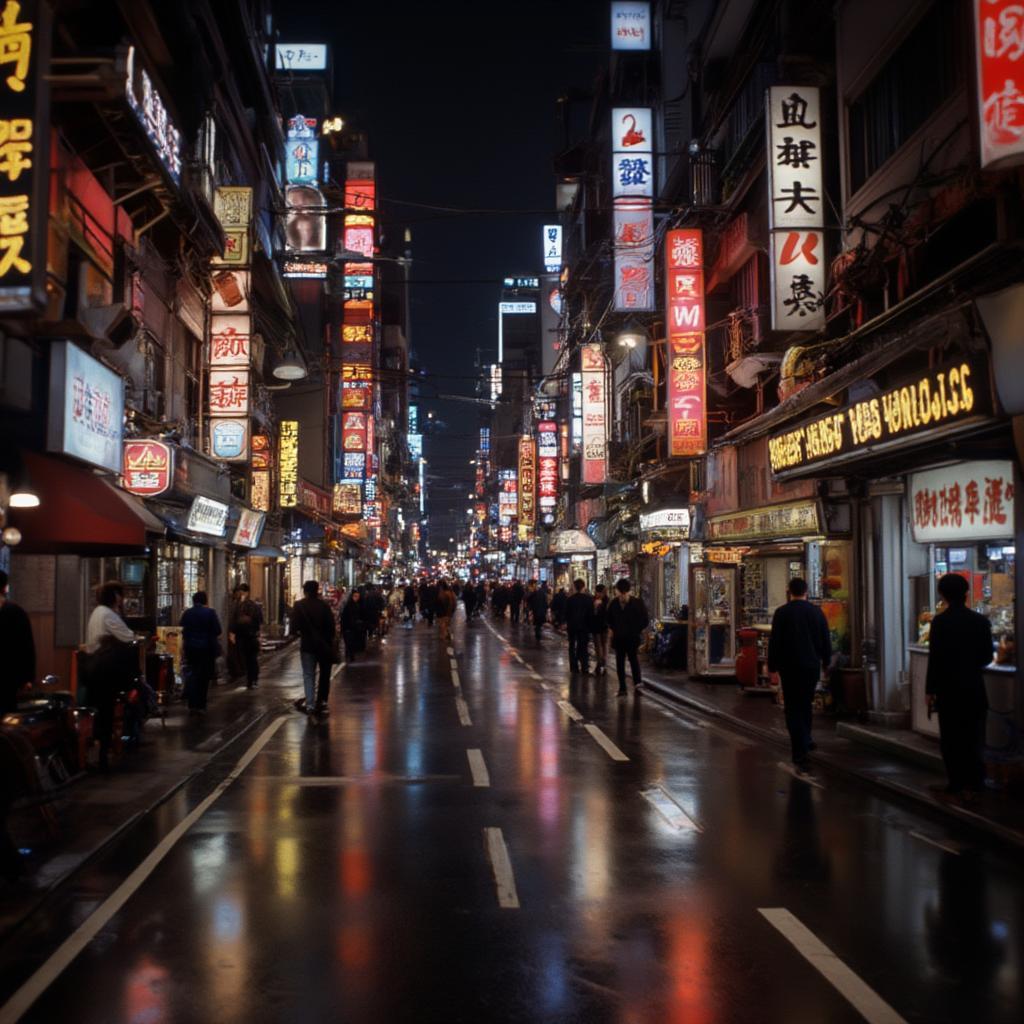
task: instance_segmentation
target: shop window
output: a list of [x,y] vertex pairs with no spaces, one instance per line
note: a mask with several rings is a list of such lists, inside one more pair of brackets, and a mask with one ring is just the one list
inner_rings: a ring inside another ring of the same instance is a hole
[[856,191],[892,156],[899,150],[936,110],[964,84],[966,77],[966,55],[964,41],[972,37],[966,18],[969,5],[953,0],[937,0],[897,48],[863,93],[848,108],[850,180],[851,193]]

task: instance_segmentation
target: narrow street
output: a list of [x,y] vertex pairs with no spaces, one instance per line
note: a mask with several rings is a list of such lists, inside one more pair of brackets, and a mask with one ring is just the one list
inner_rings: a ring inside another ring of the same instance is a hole
[[[1018,867],[1007,857],[824,772],[799,780],[780,764],[780,752],[651,699],[614,697],[615,677],[568,677],[562,639],[548,633],[538,648],[529,627],[480,619],[467,626],[459,614],[453,658],[426,624],[392,630],[385,643],[336,673],[330,719],[317,725],[288,708],[301,687],[297,653],[261,685],[269,714],[208,771],[76,877],[0,949],[4,1005],[0,1021],[138,1022],[143,1021],[791,1021],[1016,1022],[1024,1015],[1020,972],[1024,890]],[[838,959],[824,958],[797,935],[801,924]]]

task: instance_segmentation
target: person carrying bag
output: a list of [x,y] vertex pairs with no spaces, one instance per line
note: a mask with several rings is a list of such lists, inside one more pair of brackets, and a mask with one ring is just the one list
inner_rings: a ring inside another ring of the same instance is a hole
[[[340,660],[337,653],[335,622],[331,608],[319,595],[319,583],[313,579],[303,583],[304,598],[294,604],[291,622],[292,629],[300,636],[300,656],[303,672],[304,696],[294,703],[298,710],[317,715],[327,715],[332,666]],[[315,679],[319,669],[319,680]]]

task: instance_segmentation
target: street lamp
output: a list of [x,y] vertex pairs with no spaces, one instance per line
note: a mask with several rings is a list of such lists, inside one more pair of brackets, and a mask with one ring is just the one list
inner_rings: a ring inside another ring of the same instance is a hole
[[295,346],[291,344],[285,350],[280,360],[272,371],[273,377],[290,382],[304,379],[308,374],[306,366]]

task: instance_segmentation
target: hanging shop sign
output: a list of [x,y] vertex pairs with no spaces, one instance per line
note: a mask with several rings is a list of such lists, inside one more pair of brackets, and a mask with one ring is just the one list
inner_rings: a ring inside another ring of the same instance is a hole
[[560,273],[562,258],[562,227],[558,225],[544,225],[543,230],[543,257],[544,267],[547,272],[556,274]]
[[214,369],[209,372],[209,408],[211,415],[247,415],[249,411],[250,388],[248,371],[244,369],[234,369],[222,370]]
[[319,144],[316,132],[317,120],[308,118],[301,114],[297,114],[287,120],[286,145],[285,185],[307,185],[316,186],[318,182],[318,166]]
[[124,441],[123,450],[122,487],[131,493],[146,497],[152,497],[163,493],[171,487],[173,480],[173,451],[166,443],[153,440]]
[[913,538],[918,543],[963,543],[1011,537],[1014,532],[1014,473],[1011,461],[994,460],[965,462],[911,474],[909,508]]
[[249,420],[244,418],[218,417],[210,419],[210,453],[213,458],[225,461],[246,461],[249,456],[248,444],[249,438]]
[[801,502],[792,504],[764,507],[733,514],[709,517],[706,523],[706,535],[709,541],[766,540],[777,538],[790,538],[819,535],[821,531],[821,521],[817,502]]
[[164,101],[154,86],[148,73],[141,65],[134,46],[130,46],[127,53],[125,91],[128,104],[138,120],[163,169],[176,186],[180,184],[182,165],[180,133],[172,121]]
[[258,546],[267,515],[262,511],[242,508],[239,515],[239,520],[232,539],[232,544],[252,549]]
[[583,482],[590,484],[603,484],[607,477],[606,361],[600,345],[586,345],[581,348],[581,366],[583,414],[582,435]]
[[[285,251],[290,254],[323,253],[327,247],[327,224],[325,210],[327,205],[321,191],[313,185],[300,185],[290,184],[285,189]],[[300,263],[297,271],[295,261],[290,261],[291,270],[290,276],[317,277],[321,276],[317,268],[323,266],[326,277],[326,266],[322,263]]]
[[655,541],[682,541],[688,539],[690,527],[690,515],[688,507],[678,509],[665,509],[640,515],[640,530],[644,539]]
[[521,537],[523,529],[529,530],[536,526],[536,455],[534,442],[531,437],[525,436],[519,440],[518,469],[518,521]]
[[325,490],[304,480],[299,480],[298,487],[298,505],[303,508],[324,517],[330,517],[332,509],[332,496]]
[[542,522],[546,524],[553,523],[558,499],[559,469],[558,444],[558,424],[553,419],[539,422],[537,429],[537,454],[538,506]]
[[611,2],[611,49],[617,51],[627,50],[638,51],[651,50],[650,2]]
[[680,229],[667,232],[665,248],[666,312],[668,327],[668,351],[669,363],[666,382],[670,457],[686,457],[702,454],[707,447],[705,323],[703,235],[701,229]]
[[0,134],[0,313],[30,312],[42,308],[46,302],[45,283],[48,205],[49,153],[49,90],[45,80],[49,61],[49,5],[38,0],[7,1],[0,16]]
[[571,409],[572,413],[571,438],[572,451],[575,455],[582,449],[583,421],[583,396],[582,373],[574,372],[571,376]]
[[612,113],[612,176],[614,259],[614,307],[616,311],[650,311],[655,308],[653,263],[654,251],[653,197],[654,187],[652,129],[652,109],[645,107],[632,108],[613,108]]
[[225,234],[225,247],[221,256],[211,258],[211,265],[248,266],[250,257],[249,246],[249,227],[252,216],[252,202],[253,190],[249,187],[222,186],[215,189],[214,196],[214,212]]
[[212,367],[227,367],[232,366],[248,368],[250,364],[251,352],[250,317],[243,314],[211,314],[209,362]]
[[229,505],[214,500],[199,494],[194,498],[189,511],[187,522],[187,529],[192,532],[219,537],[223,537],[226,531],[226,523],[229,510]]
[[584,531],[573,529],[561,530],[554,536],[552,544],[552,553],[559,555],[581,554],[590,555],[596,552],[596,546],[593,540]]
[[119,375],[69,341],[58,341],[50,345],[49,410],[47,428],[47,447],[49,451],[68,455],[118,474],[123,464],[124,382]]
[[254,469],[251,474],[250,501],[254,509],[268,513],[271,509],[271,474],[269,470],[260,470]]
[[251,464],[254,469],[270,469],[272,464],[272,454],[269,436],[264,434],[254,434],[251,439]]
[[518,495],[516,471],[509,469],[499,471],[499,488],[498,503],[499,523],[500,527],[508,527],[517,514],[518,504]]
[[777,474],[830,460],[844,459],[870,450],[877,446],[912,438],[927,431],[977,417],[989,411],[988,387],[985,378],[973,363],[962,361],[931,369],[905,383],[769,438],[769,455],[772,472]]
[[333,488],[332,511],[338,515],[361,515],[363,510],[362,501],[362,491],[359,484],[336,483]]
[[250,271],[244,270],[223,269],[214,274],[211,279],[213,290],[211,297],[211,310],[215,313],[227,312],[242,313],[249,313],[250,281]]
[[822,161],[820,92],[815,86],[773,86],[768,89],[766,107],[768,154],[769,222],[771,237],[772,326],[774,330],[818,331],[825,327],[825,306],[824,195]]
[[974,13],[977,80],[977,120],[980,131],[980,161],[982,169],[1008,167],[1024,162],[1024,8],[1018,0],[974,0]]
[[275,69],[281,71],[300,72],[323,71],[327,68],[328,49],[325,44],[280,43],[275,45]]
[[558,359],[563,349],[564,335],[561,325],[562,297],[557,274],[546,274],[542,280],[540,312],[541,348],[541,376],[548,376],[554,372]]
[[279,488],[279,504],[281,508],[295,508],[298,503],[298,461],[299,421],[281,420],[279,427],[279,442],[278,446],[279,468],[278,472]]

